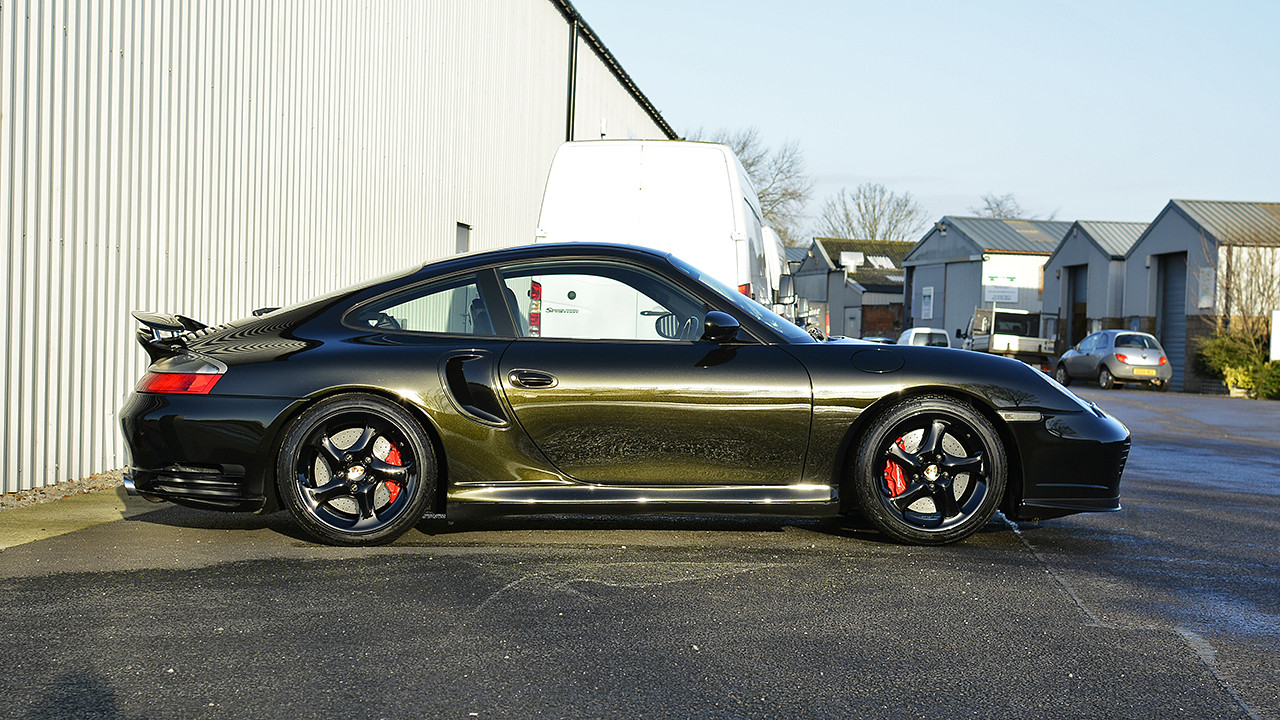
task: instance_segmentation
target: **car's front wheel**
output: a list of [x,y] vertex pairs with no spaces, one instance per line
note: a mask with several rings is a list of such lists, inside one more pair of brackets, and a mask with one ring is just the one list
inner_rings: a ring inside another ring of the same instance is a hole
[[277,483],[282,500],[297,523],[316,540],[335,545],[373,545],[391,542],[422,519],[435,488],[437,465],[432,447],[416,420],[402,407],[376,396],[351,394],[325,399],[300,415],[285,436],[277,466]]
[[853,483],[861,512],[879,531],[895,540],[911,544],[938,545],[964,540],[985,526],[999,506],[1007,481],[1007,459],[1005,449],[993,425],[969,404],[944,396],[925,396],[906,400],[888,408],[874,419],[856,456]]

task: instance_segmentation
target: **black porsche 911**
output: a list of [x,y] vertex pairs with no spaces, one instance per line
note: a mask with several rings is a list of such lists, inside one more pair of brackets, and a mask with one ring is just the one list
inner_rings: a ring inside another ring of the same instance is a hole
[[765,308],[671,256],[625,245],[564,244],[520,247],[445,259],[301,304],[211,328],[183,316],[138,313],[138,338],[153,362],[120,413],[131,462],[125,478],[129,493],[199,508],[265,512],[286,509],[309,535],[327,544],[356,545],[390,542],[430,514],[485,509],[510,514],[554,512],[741,513],[824,516],[856,511],[895,542],[941,544],[961,540],[982,528],[999,508],[1013,520],[1119,509],[1118,488],[1130,443],[1123,424],[1023,363],[987,354],[931,347],[887,346],[854,340],[819,341]]

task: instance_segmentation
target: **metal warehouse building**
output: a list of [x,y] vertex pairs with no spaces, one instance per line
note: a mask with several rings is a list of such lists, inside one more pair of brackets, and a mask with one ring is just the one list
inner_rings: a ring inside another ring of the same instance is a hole
[[906,270],[903,327],[935,327],[944,329],[950,336],[965,328],[976,307],[995,302],[1002,308],[1040,312],[1043,298],[1043,265],[1071,226],[1067,222],[943,216],[925,235],[906,256],[902,264]]
[[567,138],[674,138],[674,133],[569,3],[562,0],[383,1],[379,2],[242,0],[222,3],[128,2],[124,0],[16,0],[0,3],[0,216],[6,235],[0,392],[6,409],[0,433],[0,469],[5,493],[77,478],[125,465],[115,413],[146,365],[128,312],[136,309],[181,313],[213,324],[244,316],[257,307],[284,305],[393,270],[467,249],[484,249],[532,242],[545,177],[556,147]]

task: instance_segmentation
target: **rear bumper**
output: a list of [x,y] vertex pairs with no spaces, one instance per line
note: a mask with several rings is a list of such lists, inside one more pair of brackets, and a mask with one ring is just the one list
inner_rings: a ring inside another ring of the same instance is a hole
[[121,425],[130,460],[125,476],[125,489],[131,494],[200,508],[233,511],[254,511],[273,508],[274,438],[295,400],[284,398],[256,398],[206,395],[194,396],[133,393],[120,411]]
[[1116,362],[1109,362],[1107,366],[1116,381],[1128,383],[1164,383],[1170,381],[1172,377],[1172,366],[1168,364],[1160,366],[1150,366],[1132,365]]
[[1015,493],[1006,504],[1005,512],[1015,520],[1046,519],[1082,512],[1104,512],[1120,510],[1119,486],[1130,448],[1130,433],[1124,425],[1103,411],[1095,409],[1085,412],[1046,415],[1040,423],[1010,423],[1016,437],[1023,479],[1020,495]]

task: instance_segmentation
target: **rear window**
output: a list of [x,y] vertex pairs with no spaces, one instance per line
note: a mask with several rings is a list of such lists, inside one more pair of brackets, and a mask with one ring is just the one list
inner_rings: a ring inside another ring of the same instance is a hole
[[1144,349],[1160,349],[1154,338],[1146,335],[1136,334],[1121,334],[1116,336],[1115,345],[1118,347],[1130,347]]

